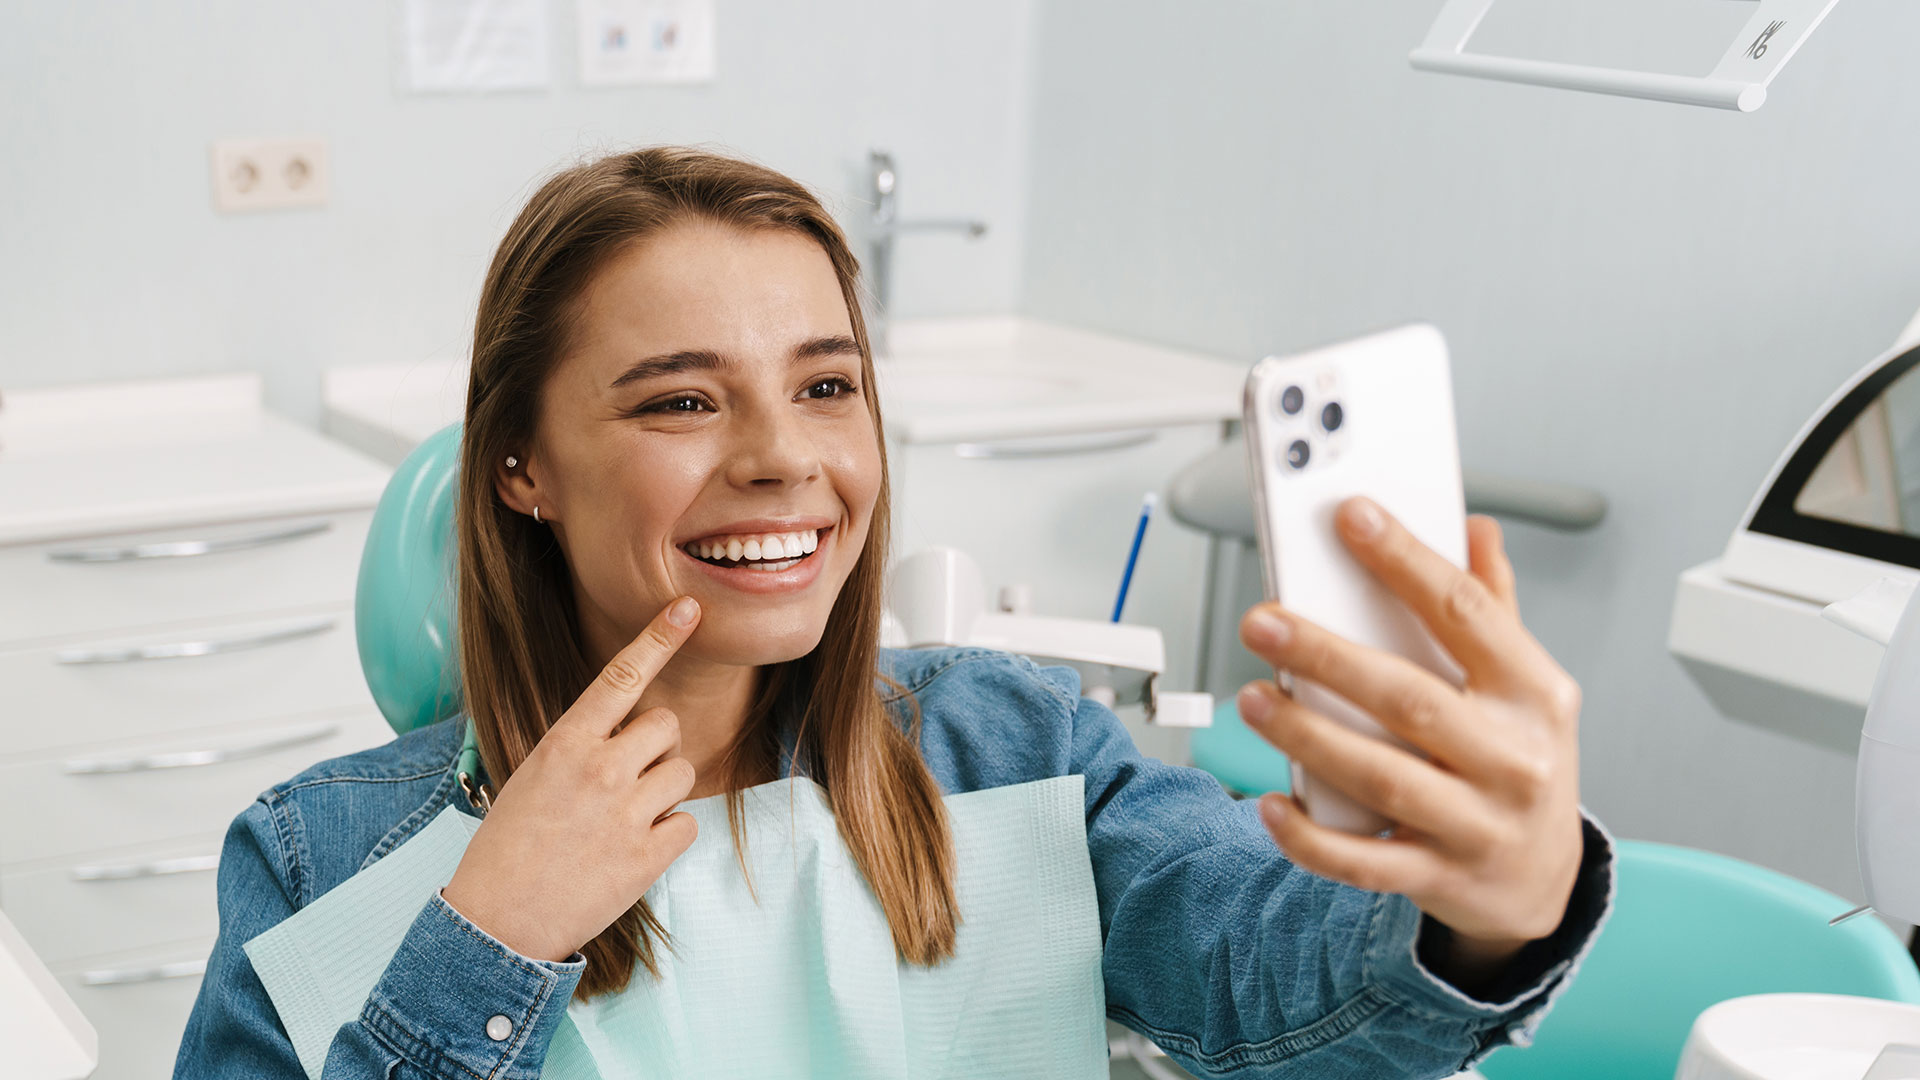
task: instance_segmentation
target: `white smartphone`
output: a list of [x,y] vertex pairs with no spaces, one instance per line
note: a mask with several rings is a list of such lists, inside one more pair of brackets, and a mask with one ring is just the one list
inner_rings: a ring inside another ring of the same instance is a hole
[[[1415,325],[1293,356],[1265,358],[1250,370],[1244,393],[1245,430],[1267,598],[1348,640],[1402,655],[1459,686],[1463,673],[1408,607],[1353,558],[1335,531],[1334,512],[1349,496],[1366,495],[1381,505],[1423,542],[1460,567],[1467,564],[1465,513],[1448,356],[1443,336],[1432,326]],[[1392,823],[1329,785],[1319,784],[1295,762],[1292,771],[1293,790],[1316,822],[1352,833],[1378,834]],[[1276,670],[1278,684],[1303,706],[1368,734],[1398,743],[1366,713],[1321,686]]]

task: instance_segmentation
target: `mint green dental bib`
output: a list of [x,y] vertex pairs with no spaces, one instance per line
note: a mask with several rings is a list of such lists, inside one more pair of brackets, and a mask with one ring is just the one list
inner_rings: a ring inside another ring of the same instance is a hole
[[[823,788],[806,779],[786,779],[744,791],[747,852],[757,904],[736,861],[723,795],[681,804],[699,823],[699,837],[645,895],[674,940],[657,982],[639,968],[625,991],[571,1004],[549,1047],[542,1080],[837,1078],[1021,1077],[1095,1080],[1109,1075],[1097,901],[1084,831],[1083,779],[1074,775],[946,797],[957,856],[957,893],[962,919],[954,958],[932,969],[898,963],[884,915],[838,834]],[[479,822],[450,807],[407,842],[245,946],[310,1078],[317,1080],[336,1030],[356,1018],[420,910],[450,879]]]

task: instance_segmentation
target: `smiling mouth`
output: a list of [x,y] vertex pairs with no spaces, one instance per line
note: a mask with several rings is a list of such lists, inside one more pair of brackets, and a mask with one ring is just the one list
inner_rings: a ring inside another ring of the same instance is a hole
[[772,559],[747,557],[744,549],[741,558],[735,559],[722,555],[715,557],[702,556],[689,549],[691,545],[683,545],[680,549],[693,559],[716,567],[759,570],[765,572],[776,572],[795,566],[812,558],[819,553],[832,529],[831,525],[818,530],[814,550],[797,556]]

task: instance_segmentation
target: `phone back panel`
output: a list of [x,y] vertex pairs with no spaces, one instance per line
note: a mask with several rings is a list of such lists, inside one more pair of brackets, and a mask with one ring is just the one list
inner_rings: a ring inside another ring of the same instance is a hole
[[[1417,325],[1289,357],[1269,357],[1252,368],[1246,385],[1244,408],[1267,597],[1343,638],[1404,656],[1458,685],[1461,671],[1408,608],[1351,555],[1334,530],[1335,509],[1349,497],[1363,494],[1375,500],[1426,544],[1459,567],[1467,564],[1465,517],[1448,355],[1442,335],[1431,326]],[[1373,734],[1383,734],[1372,718],[1320,687],[1300,681],[1291,690],[1304,705]],[[1345,823],[1357,831],[1375,831],[1384,825],[1368,816]],[[1309,780],[1295,782],[1318,821]]]

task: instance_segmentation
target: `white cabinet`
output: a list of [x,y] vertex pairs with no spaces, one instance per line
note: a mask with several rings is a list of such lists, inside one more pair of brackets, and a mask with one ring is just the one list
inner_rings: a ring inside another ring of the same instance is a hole
[[215,870],[225,827],[257,794],[315,761],[378,744],[391,736],[360,676],[351,618],[359,550],[388,472],[377,463],[261,410],[255,376],[9,392],[0,417],[0,754],[0,906],[100,1032],[100,1080],[168,1077],[216,928]]

